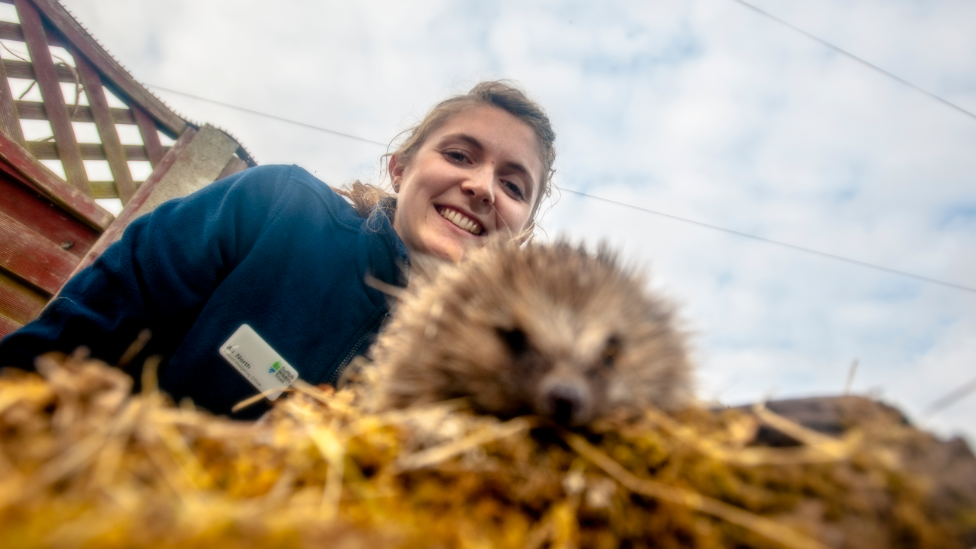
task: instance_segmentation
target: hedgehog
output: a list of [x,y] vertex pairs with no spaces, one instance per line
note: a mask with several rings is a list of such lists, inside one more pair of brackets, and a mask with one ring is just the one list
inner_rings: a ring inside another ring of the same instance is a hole
[[593,253],[562,240],[550,245],[494,240],[456,264],[437,263],[430,260],[415,262],[408,288],[399,294],[393,317],[381,333],[371,352],[377,369],[378,408],[393,409],[466,397],[475,411],[505,418],[526,414],[542,416],[568,426],[583,426],[620,408],[655,407],[670,411],[693,404],[692,369],[686,335],[677,325],[675,310],[669,301],[647,290],[646,280],[639,272],[622,267],[616,255],[603,246]]

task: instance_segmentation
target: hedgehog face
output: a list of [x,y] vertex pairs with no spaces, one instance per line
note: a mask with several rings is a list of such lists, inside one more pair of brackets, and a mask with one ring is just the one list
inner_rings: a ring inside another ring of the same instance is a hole
[[622,406],[652,405],[669,410],[691,402],[690,371],[683,335],[674,327],[672,309],[665,301],[645,291],[642,279],[620,268],[613,259],[563,244],[545,246],[502,243],[477,251],[460,264],[448,266],[415,283],[398,307],[393,321],[377,342],[374,355],[383,372],[380,377],[386,407],[398,407],[466,396],[477,410],[505,417],[523,414],[540,415],[570,426],[584,425]]

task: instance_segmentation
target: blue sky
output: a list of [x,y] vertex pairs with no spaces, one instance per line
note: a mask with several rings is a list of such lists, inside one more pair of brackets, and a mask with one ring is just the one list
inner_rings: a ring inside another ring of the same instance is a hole
[[[418,119],[431,104],[482,79],[507,77],[519,82],[548,109],[558,133],[557,183],[563,187],[746,233],[976,288],[976,120],[843,56],[731,0],[563,2],[362,1],[356,3],[224,0],[64,0],[64,4],[140,81],[384,142]],[[853,390],[883,397],[942,434],[963,433],[976,442],[976,394],[928,419],[922,413],[934,400],[976,377],[976,295],[844,263],[564,193],[542,220],[547,236],[610,242],[636,264],[650,267],[653,287],[678,300],[696,343],[702,396],[729,402],[841,392],[852,360],[860,362]],[[976,4],[967,1],[839,0],[816,2],[756,0],[757,6],[973,113],[976,105]],[[188,118],[225,127],[244,142],[261,163],[297,163],[334,185],[379,174],[381,147],[259,117],[157,89],[159,95]]]

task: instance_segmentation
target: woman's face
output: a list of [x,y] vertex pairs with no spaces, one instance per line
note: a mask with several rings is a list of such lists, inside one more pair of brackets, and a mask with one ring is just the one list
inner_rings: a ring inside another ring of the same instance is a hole
[[515,236],[527,226],[540,190],[542,166],[536,135],[528,125],[504,110],[489,106],[479,106],[466,109],[452,116],[439,128],[431,133],[406,166],[394,156],[390,161],[390,172],[399,194],[393,228],[410,251],[432,255],[451,260],[459,260],[468,250],[482,246],[487,236],[502,231]]

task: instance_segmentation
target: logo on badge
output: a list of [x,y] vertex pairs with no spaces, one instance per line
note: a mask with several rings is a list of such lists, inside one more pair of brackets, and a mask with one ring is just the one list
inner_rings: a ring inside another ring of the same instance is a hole
[[269,374],[273,374],[279,370],[280,370],[281,366],[280,361],[277,361],[269,368],[268,372]]

